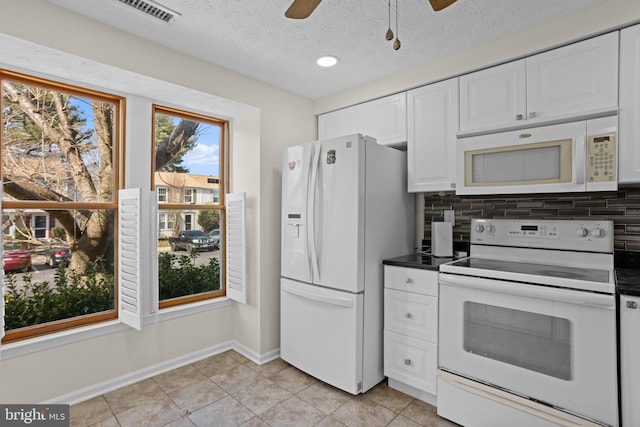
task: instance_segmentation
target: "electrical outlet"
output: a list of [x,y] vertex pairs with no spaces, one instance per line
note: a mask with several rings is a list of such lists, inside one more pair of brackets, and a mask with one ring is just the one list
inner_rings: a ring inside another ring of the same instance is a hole
[[455,224],[455,214],[454,210],[444,210],[444,221],[447,222],[451,223],[453,227]]

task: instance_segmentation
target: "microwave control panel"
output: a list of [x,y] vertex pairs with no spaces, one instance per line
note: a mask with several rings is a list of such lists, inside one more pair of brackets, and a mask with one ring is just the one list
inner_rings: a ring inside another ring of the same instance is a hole
[[616,133],[610,133],[608,134],[592,135],[588,136],[587,145],[587,182],[608,182],[617,180],[617,166]]

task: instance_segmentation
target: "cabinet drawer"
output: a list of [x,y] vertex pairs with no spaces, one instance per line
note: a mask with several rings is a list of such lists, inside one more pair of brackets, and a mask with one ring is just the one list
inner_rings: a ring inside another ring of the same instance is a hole
[[385,288],[394,289],[402,291],[412,292],[427,295],[438,296],[438,272],[436,271],[392,266],[384,266],[384,278]]
[[419,295],[392,289],[385,289],[384,316],[384,329],[435,343],[437,343],[437,327],[438,305],[438,298],[433,296]]
[[436,394],[437,347],[435,344],[429,343],[424,341],[390,332],[385,330],[384,335],[384,374],[388,377],[403,382],[427,393]]

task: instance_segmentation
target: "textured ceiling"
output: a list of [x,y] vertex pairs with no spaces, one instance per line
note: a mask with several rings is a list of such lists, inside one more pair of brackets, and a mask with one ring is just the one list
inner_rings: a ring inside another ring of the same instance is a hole
[[[389,24],[388,0],[324,0],[310,17],[304,20],[293,20],[283,17],[292,0],[159,0],[160,4],[181,14],[168,23],[150,17],[116,0],[48,0],[53,3],[131,33],[228,68],[243,74],[312,99],[317,99],[453,52],[501,37],[515,31],[563,16],[598,3],[603,0],[459,0],[451,6],[437,13],[432,10],[426,0],[398,0],[398,30],[395,25],[396,0],[391,1],[391,26],[402,42],[402,48],[396,52],[384,37]],[[322,55],[335,55],[341,60],[336,67],[325,69],[317,66],[314,61]]]

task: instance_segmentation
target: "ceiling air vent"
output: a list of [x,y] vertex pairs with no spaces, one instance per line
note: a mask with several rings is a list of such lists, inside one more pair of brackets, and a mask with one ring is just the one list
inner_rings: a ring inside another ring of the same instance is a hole
[[124,4],[134,8],[140,11],[157,19],[161,20],[165,22],[170,22],[175,16],[180,14],[165,7],[157,3],[152,1],[136,0],[117,0]]

